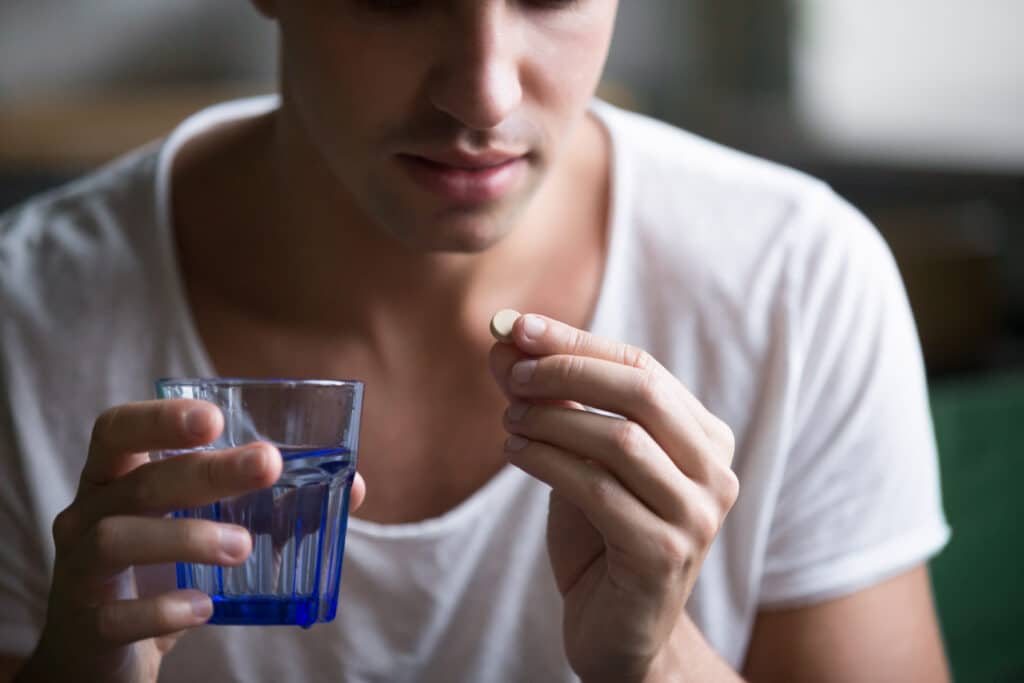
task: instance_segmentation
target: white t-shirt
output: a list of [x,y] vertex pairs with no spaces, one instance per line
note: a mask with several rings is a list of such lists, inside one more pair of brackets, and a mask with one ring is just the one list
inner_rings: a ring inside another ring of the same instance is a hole
[[[925,561],[946,543],[949,532],[941,509],[935,448],[921,357],[910,310],[892,257],[874,228],[819,181],[596,101],[592,108],[609,131],[614,149],[609,257],[592,326],[594,333],[645,347],[736,432],[740,497],[709,554],[687,609],[713,646],[735,667],[742,666],[754,617],[761,606],[809,603],[852,592]],[[0,651],[28,654],[42,625],[53,553],[49,525],[74,494],[94,418],[110,405],[152,397],[154,377],[210,375],[213,369],[190,316],[177,264],[168,210],[171,161],[184,142],[215,125],[261,113],[277,105],[275,97],[221,104],[188,120],[162,145],[139,151],[69,186],[42,196],[0,217],[0,456],[0,538]],[[545,541],[547,487],[509,466],[467,500],[440,518],[395,526],[351,520],[337,620],[308,630],[288,627],[207,627],[188,633],[165,661],[161,681],[572,681],[563,652],[560,601],[548,563]]]

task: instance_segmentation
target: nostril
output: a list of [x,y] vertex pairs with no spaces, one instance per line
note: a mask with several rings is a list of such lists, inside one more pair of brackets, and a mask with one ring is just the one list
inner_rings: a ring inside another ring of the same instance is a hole
[[520,106],[523,96],[522,85],[515,60],[496,59],[481,63],[465,63],[452,70],[434,88],[431,99],[434,106],[450,116],[467,129],[482,131],[496,128],[508,119]]

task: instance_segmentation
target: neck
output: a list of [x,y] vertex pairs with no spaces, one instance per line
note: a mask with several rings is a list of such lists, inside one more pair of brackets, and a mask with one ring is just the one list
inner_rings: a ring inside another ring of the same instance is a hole
[[[411,249],[373,224],[348,198],[324,161],[283,110],[225,132],[220,142],[212,143],[218,154],[204,155],[199,148],[191,155],[199,166],[210,164],[218,171],[194,173],[195,182],[182,181],[181,202],[176,190],[176,213],[180,213],[178,240],[184,262],[205,281],[202,286],[231,305],[243,302],[251,316],[320,334],[361,339],[381,351],[391,344],[428,343],[460,329],[474,346],[486,342],[487,319],[501,307],[539,310],[537,292],[580,251],[580,243],[603,242],[604,225],[594,225],[593,212],[579,209],[581,179],[593,180],[595,204],[607,203],[605,145],[598,123],[588,120],[581,126],[513,229],[492,247],[477,253],[430,252]],[[188,176],[189,160],[184,151],[179,176]],[[240,178],[238,168],[253,169]],[[189,201],[196,193],[206,201]]]

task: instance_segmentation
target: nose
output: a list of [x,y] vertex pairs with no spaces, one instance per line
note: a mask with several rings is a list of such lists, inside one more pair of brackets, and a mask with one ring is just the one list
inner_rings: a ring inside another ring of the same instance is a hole
[[488,130],[497,127],[521,104],[523,93],[520,75],[521,50],[517,38],[517,28],[507,15],[503,2],[475,2],[472,9],[452,15],[441,49],[444,56],[437,67],[431,90],[431,103],[469,129]]

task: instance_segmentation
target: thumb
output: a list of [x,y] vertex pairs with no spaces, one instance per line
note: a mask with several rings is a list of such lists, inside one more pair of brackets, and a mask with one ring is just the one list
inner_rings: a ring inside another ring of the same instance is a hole
[[366,486],[365,481],[358,471],[355,475],[350,495],[350,512],[356,511],[362,504],[365,498],[366,492]]

